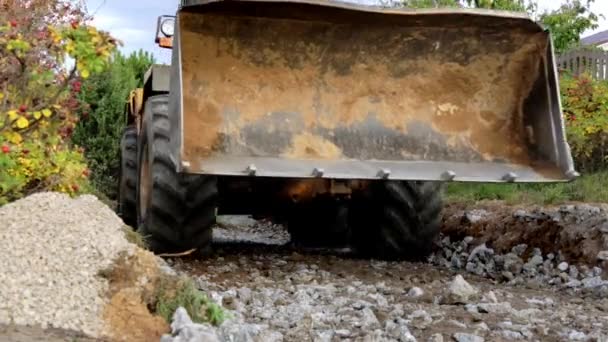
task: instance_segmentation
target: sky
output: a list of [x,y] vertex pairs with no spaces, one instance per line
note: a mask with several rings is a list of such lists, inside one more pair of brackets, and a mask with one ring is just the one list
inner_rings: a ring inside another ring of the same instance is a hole
[[[180,0],[86,0],[88,12],[94,15],[93,24],[100,29],[108,31],[115,37],[122,41],[124,45],[120,48],[125,54],[141,49],[153,53],[157,61],[161,63],[170,63],[171,50],[160,48],[154,43],[154,38],[158,15],[174,15]],[[583,36],[604,30],[608,30],[608,0],[596,0],[591,9],[598,14],[604,14],[605,18],[600,19],[600,25],[597,29],[586,32]],[[540,11],[556,9],[560,6],[561,0],[539,0],[539,7]],[[375,0],[343,0],[351,2],[361,1],[366,2]]]

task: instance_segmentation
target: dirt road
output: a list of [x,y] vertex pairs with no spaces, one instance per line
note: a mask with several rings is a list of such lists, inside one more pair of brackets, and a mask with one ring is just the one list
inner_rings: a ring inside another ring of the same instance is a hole
[[[521,274],[514,274],[515,281],[494,276],[501,270],[482,276],[475,275],[474,267],[468,273],[462,264],[460,271],[428,263],[386,262],[355,259],[347,250],[301,250],[286,245],[288,234],[279,228],[239,219],[235,224],[225,224],[214,232],[220,242],[212,256],[204,260],[184,259],[169,260],[176,269],[195,277],[200,287],[231,311],[236,324],[216,331],[219,340],[236,340],[275,341],[503,341],[517,340],[558,341],[608,341],[608,299],[602,291],[608,285],[592,274],[578,276],[579,285],[550,284],[552,277],[543,277],[543,271],[525,273],[531,262],[522,262]],[[455,245],[463,245],[460,241],[439,247],[434,258],[439,261]],[[540,252],[541,262],[536,271],[554,262],[556,274],[561,274],[556,260],[550,260]],[[471,263],[482,261],[480,247],[472,245],[460,251],[477,249]],[[491,256],[491,261],[505,256],[496,254]],[[245,237],[249,242],[240,241],[239,236]],[[251,243],[251,237],[255,237],[256,243]]]

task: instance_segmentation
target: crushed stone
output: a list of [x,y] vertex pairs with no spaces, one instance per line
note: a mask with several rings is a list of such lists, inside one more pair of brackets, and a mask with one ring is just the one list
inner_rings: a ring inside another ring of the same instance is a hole
[[105,293],[108,289],[108,282],[97,274],[101,271],[107,269],[122,252],[132,253],[134,246],[127,241],[122,231],[124,224],[112,210],[92,195],[84,195],[74,199],[62,194],[47,192],[35,194],[0,207],[0,248],[3,252],[3,261],[0,265],[0,324],[38,326],[43,329],[55,328],[82,332],[91,337],[103,336],[104,326],[101,316],[106,302]]

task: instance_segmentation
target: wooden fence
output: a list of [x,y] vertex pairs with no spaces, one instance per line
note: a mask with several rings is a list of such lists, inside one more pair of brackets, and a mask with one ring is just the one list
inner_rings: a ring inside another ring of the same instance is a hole
[[575,75],[579,75],[585,72],[589,73],[593,78],[601,80],[608,80],[608,51],[598,51],[574,50],[565,53],[557,57],[557,62],[558,68],[568,70]]

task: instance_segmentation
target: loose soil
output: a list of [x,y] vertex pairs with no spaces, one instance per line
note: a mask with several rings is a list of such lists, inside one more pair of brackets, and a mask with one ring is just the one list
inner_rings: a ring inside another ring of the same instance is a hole
[[509,252],[514,246],[527,243],[528,247],[523,256],[528,257],[533,248],[540,248],[544,254],[561,252],[565,259],[571,264],[582,264],[601,267],[608,272],[608,264],[597,258],[599,252],[608,248],[608,204],[585,204],[581,203],[558,206],[508,206],[501,202],[495,201],[486,201],[473,206],[465,204],[451,204],[444,211],[444,221],[442,232],[454,240],[460,240],[467,236],[475,237],[474,244],[486,243],[487,246],[502,254]]

